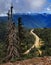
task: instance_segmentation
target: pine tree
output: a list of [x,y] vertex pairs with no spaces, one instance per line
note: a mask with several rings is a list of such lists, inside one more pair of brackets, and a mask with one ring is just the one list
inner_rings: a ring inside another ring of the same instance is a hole
[[20,53],[22,53],[22,45],[25,44],[21,42],[24,40],[25,36],[24,29],[22,21],[22,18],[20,16],[18,19],[18,32],[19,42],[19,46],[21,50]]
[[24,36],[24,30],[21,18],[20,16],[18,19],[18,30],[20,42],[23,40]]

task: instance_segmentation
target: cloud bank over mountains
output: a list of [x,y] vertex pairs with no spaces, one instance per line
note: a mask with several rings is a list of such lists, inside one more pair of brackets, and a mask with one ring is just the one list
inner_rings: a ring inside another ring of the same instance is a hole
[[[0,0],[0,14],[4,14],[7,13],[7,12],[9,9],[11,5],[12,2],[14,7],[14,8],[13,12],[16,13],[32,13],[45,12],[50,12],[51,11],[51,7],[48,7],[51,5],[48,5],[49,1],[45,0]],[[50,2],[51,4],[51,1]]]

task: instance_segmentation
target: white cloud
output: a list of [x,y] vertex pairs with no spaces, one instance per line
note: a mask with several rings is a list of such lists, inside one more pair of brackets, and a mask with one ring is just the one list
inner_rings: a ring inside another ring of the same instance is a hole
[[47,11],[51,11],[51,9],[49,8],[47,8]]
[[[36,12],[41,11],[44,7],[45,3],[46,5],[46,0],[20,0],[22,1],[19,0],[19,1],[17,4],[17,10],[16,8],[17,12]],[[18,1],[18,0],[15,0],[17,1]],[[16,5],[16,4],[15,3],[15,5]]]
[[41,10],[44,6],[46,2],[46,0],[28,0],[30,7],[34,10]]
[[6,16],[8,15],[4,14],[1,13],[0,15],[1,17]]
[[0,13],[6,13],[10,6],[11,2],[11,0],[0,0]]
[[49,5],[46,9],[47,14],[48,13],[51,13],[51,5]]
[[0,0],[0,13],[6,13],[10,7],[11,3],[13,3],[14,9],[14,14],[15,12],[20,13],[18,12],[23,13],[31,12],[32,13],[42,11],[43,7],[44,9],[44,5],[45,5],[47,0]]

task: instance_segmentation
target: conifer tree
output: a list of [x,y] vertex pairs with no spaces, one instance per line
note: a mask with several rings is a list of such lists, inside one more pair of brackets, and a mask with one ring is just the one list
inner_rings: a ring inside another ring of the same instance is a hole
[[22,45],[23,45],[25,44],[21,41],[23,41],[25,37],[24,29],[22,21],[22,18],[20,16],[18,19],[18,32],[19,42],[19,46],[21,50],[20,53],[22,53]]
[[18,19],[18,30],[20,42],[23,40],[24,36],[24,30],[21,18],[20,16]]

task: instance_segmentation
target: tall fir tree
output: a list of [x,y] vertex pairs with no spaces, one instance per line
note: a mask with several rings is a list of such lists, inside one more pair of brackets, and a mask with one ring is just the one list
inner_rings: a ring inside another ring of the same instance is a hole
[[22,22],[22,18],[20,16],[18,19],[18,33],[19,41],[19,45],[21,50],[20,53],[22,53],[22,45],[25,44],[21,42],[24,40],[25,36],[23,24]]

